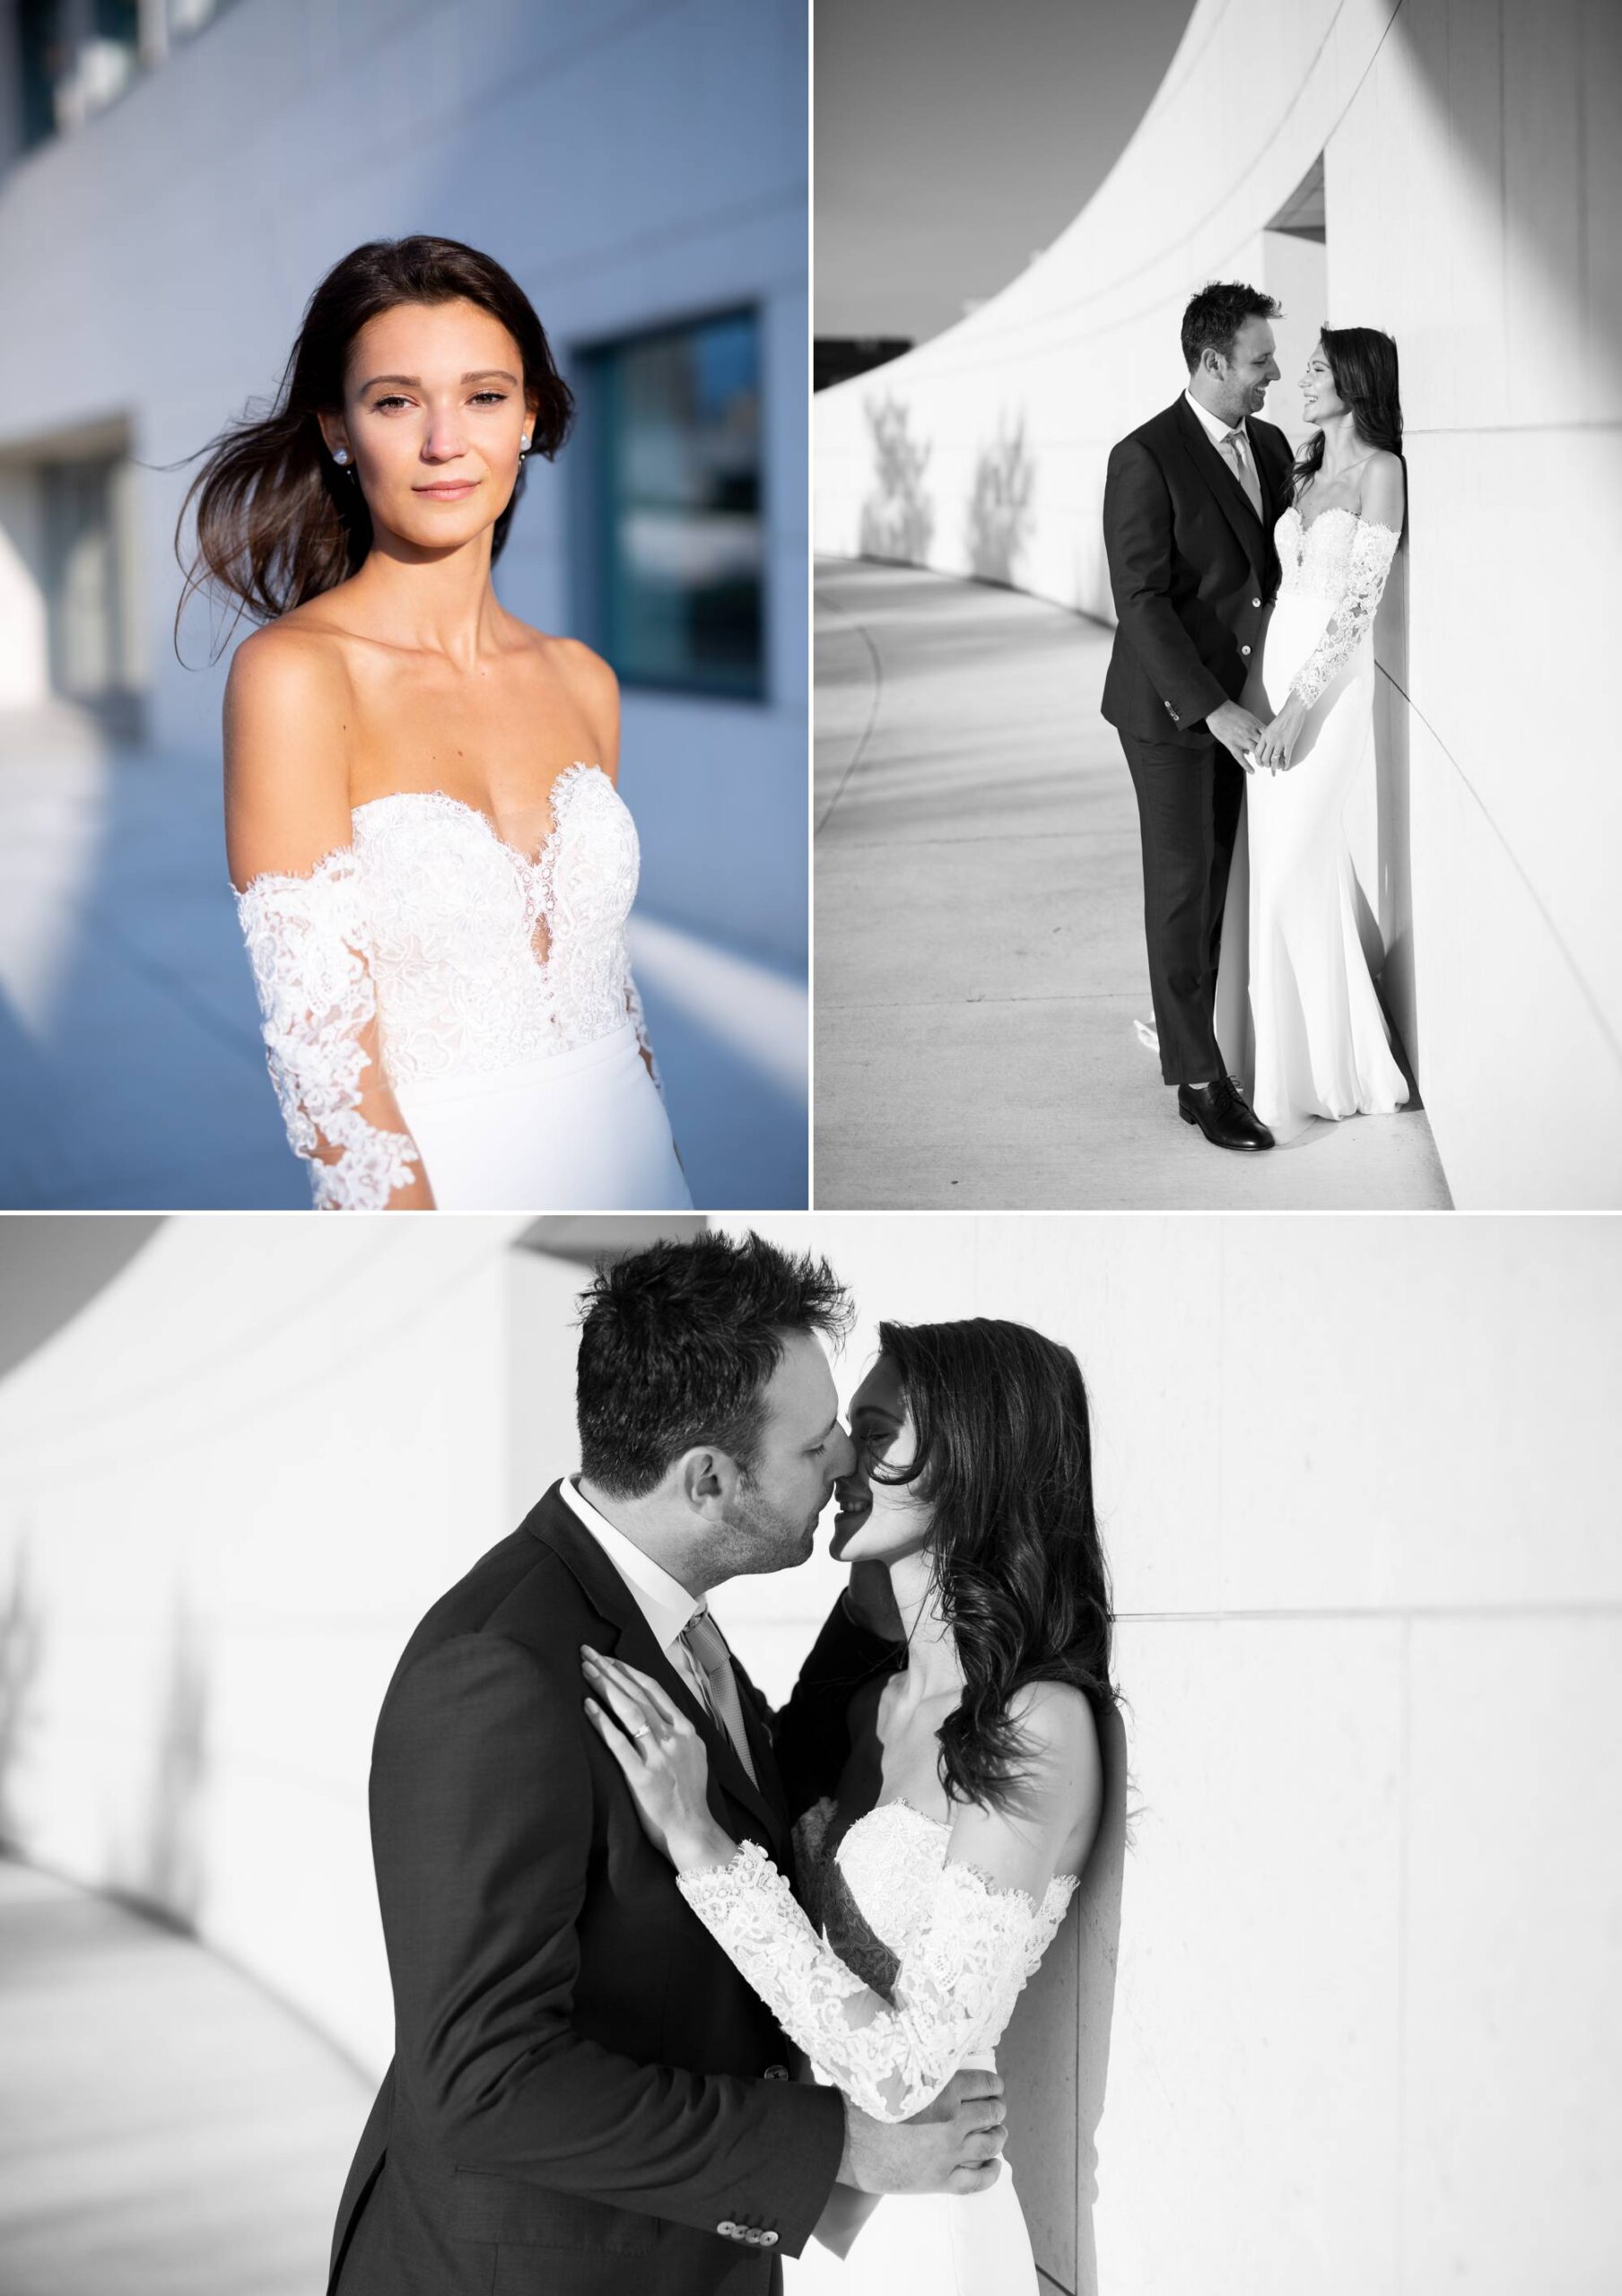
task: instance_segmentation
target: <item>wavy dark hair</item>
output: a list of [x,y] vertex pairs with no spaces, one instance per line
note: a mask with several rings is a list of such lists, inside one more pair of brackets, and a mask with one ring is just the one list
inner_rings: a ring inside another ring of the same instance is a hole
[[[500,263],[453,239],[415,235],[360,245],[332,267],[310,299],[275,399],[266,413],[250,411],[200,450],[209,458],[189,486],[177,523],[175,547],[187,575],[174,628],[194,591],[206,583],[264,622],[330,589],[360,570],[372,544],[372,522],[357,480],[334,465],[316,418],[342,409],[346,363],[353,339],[366,322],[397,305],[471,301],[501,322],[519,347],[525,401],[536,414],[530,450],[552,458],[562,443],[572,421],[573,399],[556,366],[544,328],[528,297]],[[491,558],[499,559],[525,483],[522,463],[512,495],[494,524]],[[181,531],[196,500],[196,553],[188,569],[181,554]]]
[[962,1702],[940,1729],[940,1775],[948,1797],[1007,1809],[1017,1802],[1025,1777],[1023,1735],[1008,1716],[1009,1700],[1027,1683],[1059,1680],[1083,1691],[1101,1716],[1117,1702],[1110,1675],[1112,1613],[1108,1571],[1094,1511],[1088,1398],[1079,1366],[1071,1350],[1015,1321],[978,1318],[932,1325],[880,1324],[880,1349],[894,1366],[911,1416],[918,1446],[911,1460],[874,1474],[874,1482],[911,1486],[930,1514],[929,1561],[943,1614],[951,1624],[966,1683]]
[[[1398,352],[1394,338],[1379,330],[1364,327],[1331,328],[1324,325],[1319,335],[1338,396],[1352,414],[1358,432],[1371,448],[1386,449],[1402,457],[1403,422],[1400,398]],[[1293,474],[1296,494],[1322,465],[1324,432],[1315,430],[1296,457]]]

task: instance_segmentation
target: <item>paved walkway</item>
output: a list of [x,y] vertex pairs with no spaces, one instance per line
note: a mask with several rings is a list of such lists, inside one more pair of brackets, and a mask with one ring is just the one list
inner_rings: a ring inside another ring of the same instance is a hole
[[0,2285],[8,2296],[318,2296],[342,2180],[371,2104],[371,2088],[305,2026],[194,1942],[101,1900],[0,1858]]
[[1094,623],[1020,594],[894,567],[829,561],[818,567],[815,702],[815,1197],[823,1208],[1435,1208],[1450,1200],[1424,1112],[1313,1126],[1297,1144],[1253,1159],[1216,1151],[1183,1124],[1132,1023],[1148,1016],[1136,806],[1120,744],[1096,711],[1112,634]]

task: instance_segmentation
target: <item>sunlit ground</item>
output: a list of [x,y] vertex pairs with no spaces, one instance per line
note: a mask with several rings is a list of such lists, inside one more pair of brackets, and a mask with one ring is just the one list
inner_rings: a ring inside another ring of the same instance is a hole
[[325,2285],[327,2249],[338,2195],[371,2101],[371,2086],[297,2019],[192,1940],[0,1857],[0,2285],[8,2296],[308,2296]]

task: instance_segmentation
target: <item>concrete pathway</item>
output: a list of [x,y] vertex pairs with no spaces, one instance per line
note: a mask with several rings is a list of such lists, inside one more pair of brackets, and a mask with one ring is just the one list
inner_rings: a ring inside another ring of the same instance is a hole
[[825,561],[817,570],[815,709],[815,1200],[822,1208],[1437,1208],[1450,1198],[1424,1112],[1315,1125],[1292,1146],[1251,1159],[1215,1150],[1183,1123],[1132,1022],[1151,1012],[1144,956],[1137,806],[1116,737],[1096,712],[1112,634],[1091,622],[1016,593],[895,567]]
[[371,2101],[372,2088],[296,2018],[191,1940],[17,1865],[0,1859],[0,2284],[8,2296],[312,2296],[324,2286],[332,2224],[347,2166]]

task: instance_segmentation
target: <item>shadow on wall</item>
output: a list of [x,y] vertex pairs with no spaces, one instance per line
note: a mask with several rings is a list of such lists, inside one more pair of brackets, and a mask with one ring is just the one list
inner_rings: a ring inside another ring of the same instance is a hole
[[13,1771],[25,1745],[34,1689],[41,1668],[43,1639],[41,1624],[30,1588],[27,1545],[18,1544],[11,1586],[0,1620],[0,1849],[17,1848],[17,1822],[11,1798]]
[[1373,715],[1375,804],[1378,834],[1376,863],[1378,919],[1359,901],[1358,929],[1388,1016],[1415,1074],[1421,1057],[1417,1027],[1411,858],[1409,768],[1410,730],[1408,698],[1408,540],[1406,533],[1389,575],[1375,629],[1376,672]]
[[930,457],[929,445],[911,439],[910,410],[894,398],[866,401],[864,410],[872,440],[875,470],[873,488],[863,505],[860,517],[859,553],[867,558],[920,564],[927,557],[934,530],[934,509],[923,491],[923,475]]
[[1100,1722],[1105,1801],[1098,1838],[1060,1933],[1021,1998],[998,2055],[1007,2084],[1008,2151],[1044,2283],[1074,2296],[1098,2296],[1093,2214],[1097,2195],[1097,2135],[1104,2108],[1112,2023],[1127,1836],[1128,1760],[1124,1724],[1117,1709]]
[[1028,538],[1033,517],[1035,470],[1027,446],[1023,412],[1009,430],[1000,430],[996,443],[979,453],[965,521],[965,543],[971,570],[978,579],[1015,587],[1016,562]]
[[172,1629],[162,1712],[158,1726],[151,1785],[145,1810],[137,1815],[137,1831],[114,1859],[112,1895],[165,1918],[187,1932],[195,1931],[201,1913],[204,1891],[200,1824],[201,1803],[207,1766],[206,1729],[209,1700],[206,1665],[195,1622],[183,1603],[177,1605]]

